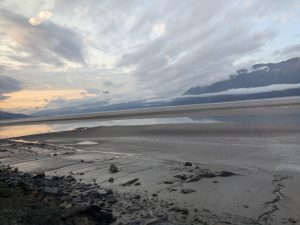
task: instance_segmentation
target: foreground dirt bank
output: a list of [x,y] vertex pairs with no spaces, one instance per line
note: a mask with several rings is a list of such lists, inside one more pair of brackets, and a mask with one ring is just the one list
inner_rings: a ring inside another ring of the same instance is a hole
[[[173,156],[164,157],[145,153],[141,154],[123,153],[112,152],[107,143],[97,139],[97,145],[90,141],[79,144],[71,138],[69,142],[60,144],[49,141],[0,140],[0,161],[3,166],[8,165],[19,169],[13,170],[2,168],[1,173],[1,181],[7,203],[2,204],[4,218],[19,218],[18,206],[12,209],[18,212],[9,212],[9,202],[18,202],[20,208],[24,207],[30,216],[24,216],[26,222],[26,218],[43,218],[47,217],[32,214],[30,207],[39,206],[41,213],[48,212],[59,222],[63,218],[71,224],[95,224],[99,223],[124,224],[175,224],[262,224],[297,224],[299,220],[299,173],[292,171],[270,171],[254,168],[245,168],[215,164],[206,164],[195,161],[180,161],[170,160]],[[14,224],[35,224],[33,222],[23,223],[19,222]],[[130,138],[135,144],[143,143]],[[118,143],[119,147],[127,145]],[[28,206],[23,205],[28,200]],[[43,219],[43,225],[48,223]],[[69,216],[66,220],[65,215]]]

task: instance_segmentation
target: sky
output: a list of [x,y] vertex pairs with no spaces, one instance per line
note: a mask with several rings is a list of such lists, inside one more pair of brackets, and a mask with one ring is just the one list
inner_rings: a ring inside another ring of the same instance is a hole
[[207,1],[179,0],[28,0],[0,0],[0,111],[31,113],[39,110],[64,107],[96,102],[111,104],[138,100],[165,99],[175,96],[179,96],[189,88],[197,85],[203,86],[227,79],[238,69],[257,63],[277,62],[291,58],[300,56],[300,0],[213,0]]

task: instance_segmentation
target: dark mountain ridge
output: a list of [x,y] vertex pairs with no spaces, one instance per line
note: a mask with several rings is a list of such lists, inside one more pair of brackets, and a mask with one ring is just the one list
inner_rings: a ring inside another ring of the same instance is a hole
[[231,76],[230,79],[218,82],[211,85],[205,86],[199,86],[193,87],[187,90],[183,95],[196,95],[219,92],[231,89],[242,88],[261,87],[270,85],[275,84],[289,84],[300,83],[300,57],[294,58],[282,62],[276,63],[260,64],[256,64],[251,67],[252,71],[248,71],[247,69],[241,69],[237,71],[237,73]]
[[248,100],[285,97],[300,96],[300,87],[295,87],[282,90],[275,90],[266,89],[266,91],[254,93],[236,94],[231,94],[229,93],[220,95],[202,96],[200,95],[203,94],[216,93],[232,89],[247,88],[264,87],[275,84],[300,84],[300,57],[277,63],[257,64],[253,65],[250,70],[244,69],[240,69],[233,75],[229,79],[206,86],[199,86],[191,88],[185,92],[182,96],[166,101],[160,100],[148,102],[146,100],[136,101],[114,104],[110,104],[103,102],[95,102],[72,107],[49,109],[37,112],[31,115],[39,116],[44,115],[60,115],[65,114],[88,113],[106,111],[111,111],[131,109],[169,106],[207,103],[224,102]]
[[22,114],[8,113],[9,112],[0,111],[0,120],[7,119],[12,119],[21,118],[25,118],[30,117],[30,116]]

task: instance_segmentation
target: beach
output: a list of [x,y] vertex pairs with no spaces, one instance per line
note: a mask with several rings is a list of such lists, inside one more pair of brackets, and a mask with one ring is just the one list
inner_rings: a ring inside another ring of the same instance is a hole
[[[152,115],[142,113],[141,117],[156,118],[194,118],[198,118],[198,122],[168,122],[145,124],[115,124],[102,126],[80,127],[70,130],[48,132],[0,140],[0,165],[7,165],[20,171],[32,174],[45,173],[46,177],[72,176],[80,183],[97,185],[104,190],[112,190],[116,199],[109,207],[114,218],[113,224],[276,224],[298,224],[300,219],[300,127],[297,121],[300,112],[298,103],[288,104],[273,104],[264,107],[262,103],[240,107],[184,110],[161,115],[157,112]],[[116,171],[111,171],[111,165],[116,166]],[[140,116],[134,112],[134,120]],[[239,118],[239,121],[231,121],[231,118]],[[46,122],[40,119],[36,124]],[[21,125],[12,123],[11,126]],[[248,119],[252,114],[252,121]]]

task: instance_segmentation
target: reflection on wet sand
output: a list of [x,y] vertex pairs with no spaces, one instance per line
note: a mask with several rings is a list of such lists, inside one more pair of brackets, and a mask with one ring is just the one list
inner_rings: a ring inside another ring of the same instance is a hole
[[48,125],[44,124],[38,124],[36,125],[28,125],[10,126],[0,127],[0,138],[4,138],[17,137],[27,135],[37,134],[50,132],[54,130]]
[[158,118],[136,119],[114,120],[109,120],[105,121],[97,120],[83,121],[77,122],[63,121],[59,123],[40,124],[34,125],[5,126],[0,127],[0,139],[7,138],[18,137],[28,135],[38,134],[43,133],[65,131],[72,130],[81,128],[83,129],[100,126],[125,126],[140,125],[163,124],[169,124],[192,123],[216,123],[217,121],[210,119],[203,119],[193,120],[187,117],[176,117],[174,118]]

